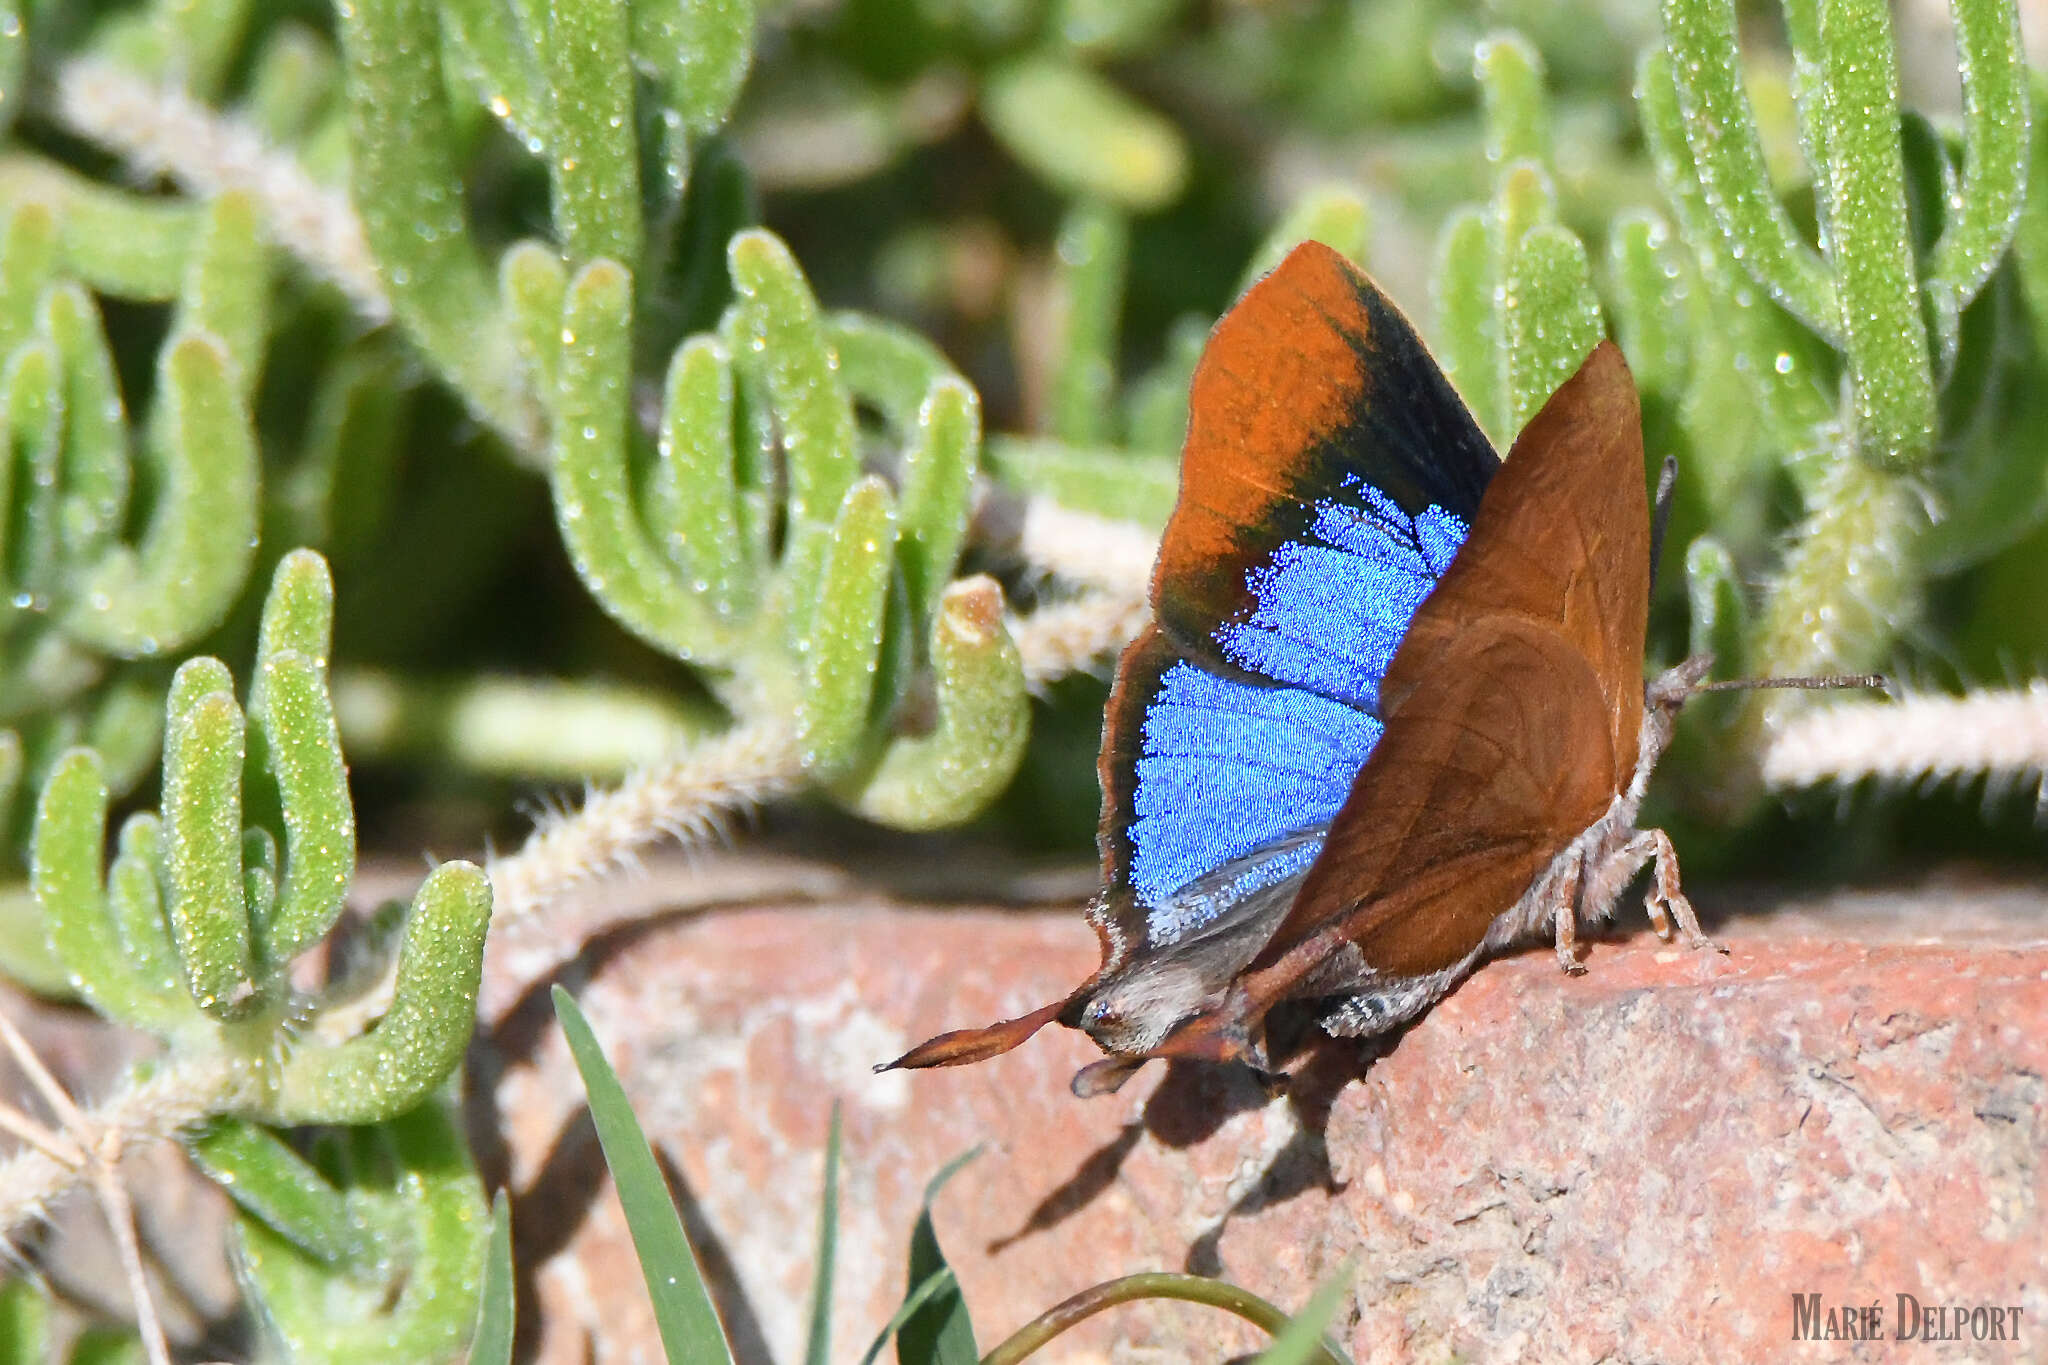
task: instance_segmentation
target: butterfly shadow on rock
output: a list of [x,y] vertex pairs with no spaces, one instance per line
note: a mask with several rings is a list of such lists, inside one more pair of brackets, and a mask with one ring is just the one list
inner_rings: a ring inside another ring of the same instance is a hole
[[1329,1117],[1339,1094],[1396,1044],[1398,1034],[1363,1041],[1326,1036],[1315,1029],[1309,1010],[1286,1010],[1271,1018],[1275,1054],[1289,1063],[1284,1091],[1248,1067],[1172,1061],[1139,1116],[1084,1160],[1066,1179],[1044,1196],[1015,1230],[988,1243],[987,1252],[993,1256],[1036,1234],[1051,1230],[1087,1207],[1115,1183],[1126,1160],[1148,1136],[1160,1146],[1180,1151],[1214,1139],[1233,1116],[1284,1101],[1297,1129],[1256,1180],[1188,1250],[1185,1267],[1192,1274],[1214,1275],[1222,1272],[1216,1245],[1231,1218],[1276,1205],[1312,1190],[1333,1196],[1344,1188],[1332,1172],[1324,1139]]

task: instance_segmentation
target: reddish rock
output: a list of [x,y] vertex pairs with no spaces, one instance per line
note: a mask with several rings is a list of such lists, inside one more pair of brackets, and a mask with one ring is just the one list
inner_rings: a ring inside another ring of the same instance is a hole
[[[570,978],[680,1186],[742,1360],[795,1359],[803,1333],[826,1123],[834,1099],[844,1103],[846,1149],[834,1359],[856,1358],[902,1294],[908,1235],[925,1180],[965,1147],[987,1144],[937,1201],[937,1229],[964,1286],[983,1348],[1078,1289],[1131,1271],[1188,1268],[1222,1275],[1289,1308],[1341,1271],[1356,1289],[1338,1328],[1358,1360],[1900,1358],[2048,1360],[2048,895],[2028,890],[1999,898],[1927,891],[1738,920],[1722,929],[1729,957],[1669,950],[1647,936],[1592,945],[1586,977],[1564,978],[1546,951],[1491,964],[1371,1062],[1350,1043],[1311,1050],[1288,1097],[1269,1102],[1243,1073],[1153,1069],[1111,1098],[1074,1101],[1066,1079],[1098,1053],[1080,1035],[1055,1027],[1012,1055],[975,1067],[909,1076],[868,1070],[933,1031],[1012,1015],[1065,991],[1094,965],[1094,939],[1073,913],[917,912],[874,903],[716,912],[623,936],[583,958]],[[520,1249],[533,1272],[545,1360],[657,1361],[643,1290],[558,1036],[536,991],[478,1052],[472,1083],[497,1083],[473,1111],[517,1193]],[[1823,1307],[1880,1303],[1890,1338],[1898,1298],[2023,1309],[2019,1344],[1792,1346],[1794,1294],[1820,1293]],[[1207,1309],[1143,1305],[1116,1310],[1064,1338],[1044,1360],[1217,1360],[1258,1346],[1258,1335]]]

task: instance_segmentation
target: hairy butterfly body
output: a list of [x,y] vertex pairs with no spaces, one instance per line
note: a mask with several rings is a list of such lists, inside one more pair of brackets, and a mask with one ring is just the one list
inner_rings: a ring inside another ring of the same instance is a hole
[[1646,860],[1657,865],[1648,904],[1659,930],[1704,946],[1666,836],[1633,825],[1649,772],[1703,660],[1643,684],[1651,538],[1636,390],[1618,350],[1603,341],[1529,423],[1503,464],[1405,319],[1371,282],[1325,246],[1305,242],[1219,321],[1194,377],[1179,500],[1162,539],[1151,590],[1156,621],[1121,656],[1101,749],[1103,889],[1087,912],[1103,945],[1102,967],[1068,997],[1013,1021],[935,1037],[890,1065],[920,1068],[996,1056],[1055,1019],[1088,1032],[1110,1056],[1075,1078],[1079,1094],[1109,1089],[1152,1056],[1244,1060],[1265,1069],[1264,1016],[1283,1000],[1317,1000],[1330,1032],[1368,1036],[1414,1018],[1488,953],[1548,929],[1570,970],[1578,919],[1602,920]]

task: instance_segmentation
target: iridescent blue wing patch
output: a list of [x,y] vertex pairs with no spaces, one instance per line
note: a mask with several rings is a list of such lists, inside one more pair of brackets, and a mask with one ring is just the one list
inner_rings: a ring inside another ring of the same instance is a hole
[[1303,537],[1276,545],[1266,562],[1246,570],[1246,605],[1206,635],[1230,663],[1246,673],[1297,687],[1377,714],[1379,683],[1417,608],[1446,570],[1469,529],[1469,522],[1436,503],[1412,516],[1357,475],[1346,474],[1338,496],[1319,500]]
[[[1296,832],[1326,824],[1342,805],[1349,784],[1330,775],[1355,772],[1369,755],[1382,727],[1373,715],[1302,689],[1258,685],[1221,677],[1186,661],[1161,633],[1152,628],[1125,652],[1109,714],[1101,760],[1106,802],[1102,836],[1104,856],[1119,889],[1144,911],[1144,923],[1129,948],[1181,938],[1226,908],[1223,904],[1175,906],[1175,893],[1212,871]],[[1286,875],[1305,871],[1315,849],[1284,869]]]

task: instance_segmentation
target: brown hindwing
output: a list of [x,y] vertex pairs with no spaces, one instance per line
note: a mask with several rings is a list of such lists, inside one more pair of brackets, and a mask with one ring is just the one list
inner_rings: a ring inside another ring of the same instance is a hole
[[1375,971],[1411,976],[1449,966],[1476,948],[1494,917],[1514,905],[1535,875],[1602,813],[1633,775],[1642,707],[1650,541],[1639,416],[1633,383],[1617,348],[1604,341],[1528,426],[1486,494],[1473,529],[1443,580],[1419,610],[1381,689],[1386,731],[1358,779],[1293,907],[1248,974],[1256,1001],[1277,1001],[1318,964],[1294,949],[1310,943],[1356,942]]

